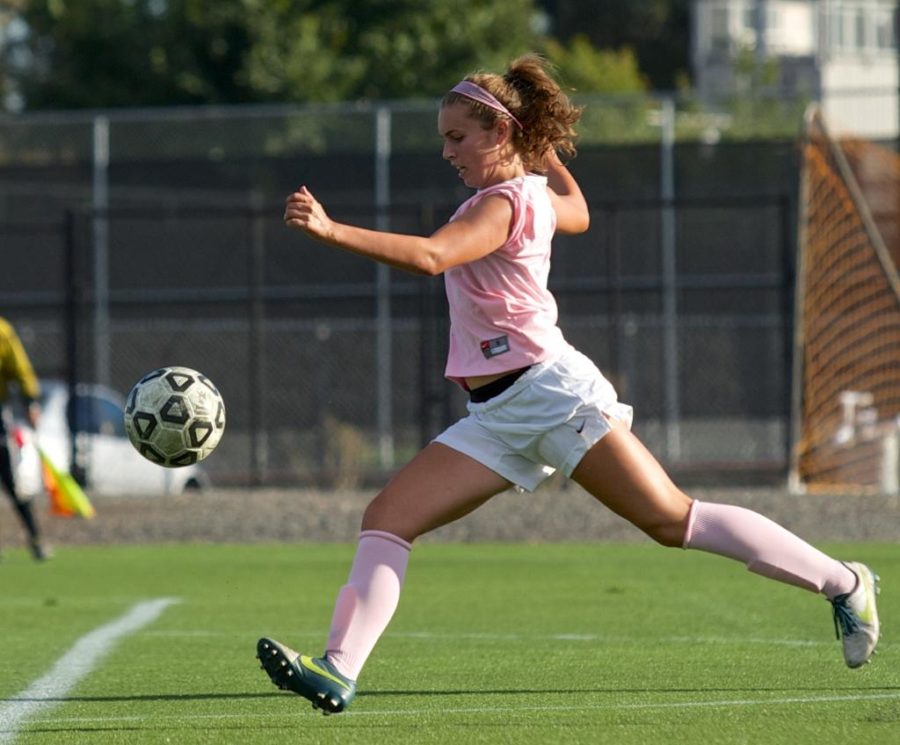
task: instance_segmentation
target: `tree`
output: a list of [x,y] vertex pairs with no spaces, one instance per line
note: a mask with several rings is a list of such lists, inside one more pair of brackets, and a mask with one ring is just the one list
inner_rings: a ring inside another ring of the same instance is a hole
[[680,78],[684,78],[689,68],[690,0],[608,0],[589,2],[582,0],[555,0],[555,25],[552,33],[564,43],[579,35],[585,35],[594,47],[605,49],[633,48],[640,68],[654,89],[673,89]]
[[[266,41],[257,46],[249,67],[254,85],[283,100],[310,100],[300,92],[309,87],[308,66],[311,62],[318,89],[317,100],[341,98],[403,98],[440,95],[473,68],[500,69],[509,59],[533,48],[538,39],[530,24],[536,11],[532,0],[506,0],[502,3],[479,0],[466,0],[449,3],[436,0],[336,0],[319,4],[315,14],[295,10],[296,3],[285,2],[276,27],[268,26],[260,34]],[[328,50],[341,75],[328,75],[328,66],[320,65],[313,55],[315,41],[323,34],[329,41]],[[284,26],[293,27],[293,33],[284,34]]]
[[29,109],[281,101],[322,101],[439,95],[473,67],[497,68],[513,57],[534,48],[539,38],[531,25],[536,12],[533,0],[457,0],[453,2],[402,0],[219,0],[215,4],[199,0],[30,0],[20,11],[30,33],[15,52],[26,63],[7,66]]
[[74,3],[57,0],[30,0],[21,14],[30,32],[25,41],[28,62],[11,70],[29,109],[252,101],[252,92],[241,84],[238,74],[250,42],[239,1],[225,0],[212,4],[189,0],[84,0]]
[[568,47],[553,39],[549,39],[545,44],[546,57],[558,67],[562,84],[580,93],[608,93],[639,92],[647,89],[647,84],[638,67],[637,59],[632,49],[627,46],[617,50],[599,50],[592,45],[585,35],[580,34],[573,37]]

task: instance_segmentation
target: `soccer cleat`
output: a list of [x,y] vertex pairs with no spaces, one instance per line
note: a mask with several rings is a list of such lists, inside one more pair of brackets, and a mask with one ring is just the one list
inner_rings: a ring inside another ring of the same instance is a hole
[[851,668],[857,668],[867,663],[874,652],[879,638],[880,631],[876,605],[876,596],[879,592],[878,585],[879,578],[866,565],[856,562],[845,562],[845,565],[857,576],[857,584],[852,592],[836,596],[831,600],[837,639],[842,639],[845,662]]
[[273,683],[281,689],[291,691],[311,701],[314,708],[319,709],[326,715],[345,711],[355,696],[356,684],[338,672],[326,658],[313,658],[303,655],[276,641],[268,638],[261,638],[257,644],[257,657]]

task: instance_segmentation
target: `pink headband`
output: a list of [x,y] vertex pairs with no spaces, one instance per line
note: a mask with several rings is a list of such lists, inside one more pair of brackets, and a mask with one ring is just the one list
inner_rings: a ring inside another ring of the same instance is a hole
[[521,130],[523,126],[515,116],[494,96],[488,91],[475,83],[465,80],[463,80],[454,87],[451,91],[482,104],[509,117]]

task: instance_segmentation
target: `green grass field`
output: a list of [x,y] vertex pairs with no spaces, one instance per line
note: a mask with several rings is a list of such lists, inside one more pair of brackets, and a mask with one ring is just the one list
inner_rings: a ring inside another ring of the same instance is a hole
[[[900,647],[890,635],[900,607],[894,578],[900,576],[900,549],[883,545],[830,546],[835,555],[867,561],[882,575],[881,615],[887,630],[874,663],[857,672],[846,669],[834,638],[829,605],[811,594],[763,580],[726,559],[646,545],[425,545],[415,548],[400,609],[362,676],[359,695],[347,714],[323,718],[300,698],[274,689],[253,656],[258,635],[272,635],[305,652],[321,653],[335,593],[345,578],[353,548],[345,545],[193,545],[63,548],[49,565],[33,564],[23,551],[8,553],[0,567],[2,643],[0,650],[0,743],[332,743],[749,743],[896,742],[900,734]],[[33,687],[80,638],[122,616],[138,602],[165,597],[180,599],[152,622],[122,637],[93,668],[68,668],[65,693],[42,694]]]

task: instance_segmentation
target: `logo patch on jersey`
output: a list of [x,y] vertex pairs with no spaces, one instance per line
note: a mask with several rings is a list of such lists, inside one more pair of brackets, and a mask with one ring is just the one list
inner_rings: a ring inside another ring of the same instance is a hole
[[488,340],[481,341],[480,346],[482,353],[486,359],[488,359],[510,351],[508,336],[504,335],[503,336]]

